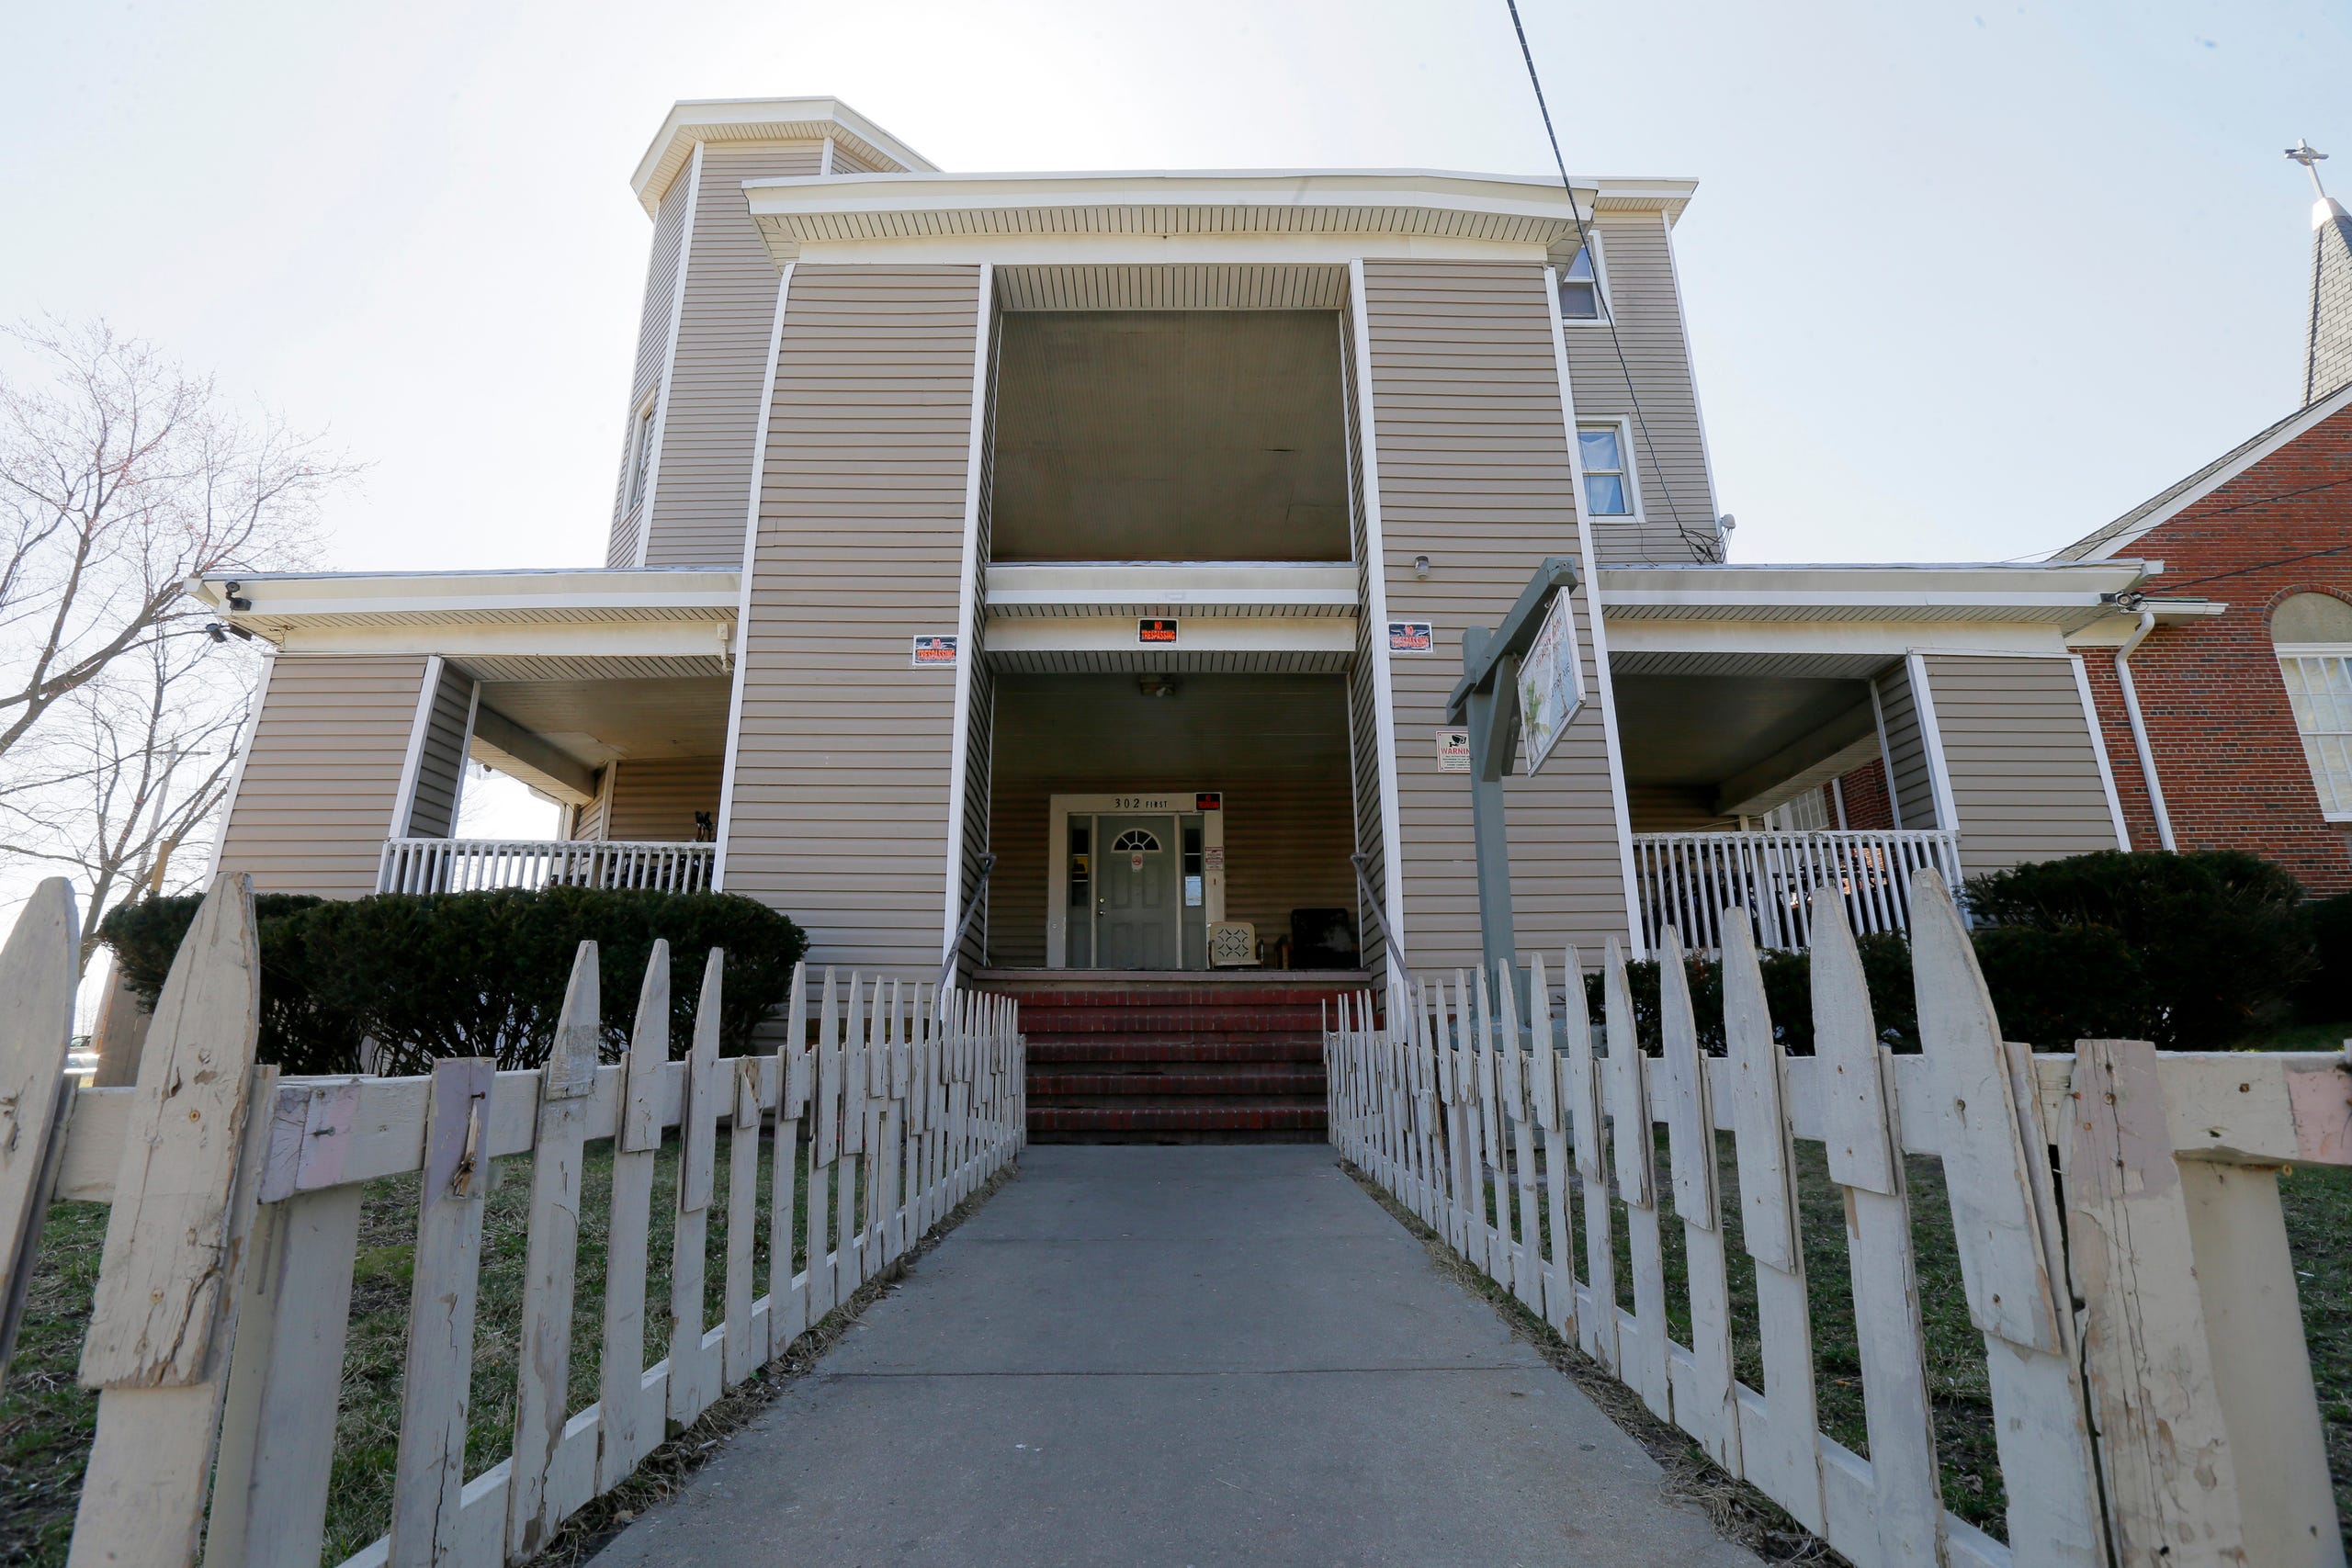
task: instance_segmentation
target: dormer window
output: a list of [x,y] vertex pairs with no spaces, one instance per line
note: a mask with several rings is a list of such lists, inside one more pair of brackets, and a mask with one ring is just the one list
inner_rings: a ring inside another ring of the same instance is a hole
[[629,472],[624,513],[635,510],[643,501],[650,470],[650,453],[653,443],[656,403],[654,398],[649,397],[639,409],[632,423]]
[[1605,321],[1605,303],[1596,252],[1598,239],[1596,235],[1579,249],[1570,264],[1558,274],[1559,311],[1565,321],[1596,322]]

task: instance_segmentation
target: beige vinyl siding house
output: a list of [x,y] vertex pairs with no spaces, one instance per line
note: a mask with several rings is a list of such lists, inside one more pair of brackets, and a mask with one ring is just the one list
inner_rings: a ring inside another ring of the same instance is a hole
[[[665,121],[632,182],[652,231],[606,556],[601,570],[310,575],[203,584],[220,615],[279,649],[227,829],[221,863],[273,886],[356,896],[384,885],[438,891],[545,877],[643,887],[717,887],[776,906],[809,930],[813,961],[933,976],[969,908],[958,971],[1261,969],[1285,962],[1295,924],[1357,985],[1393,966],[1378,918],[1393,913],[1414,969],[1470,964],[1480,947],[1469,781],[1438,756],[1467,627],[1496,625],[1547,557],[1566,558],[1587,704],[1542,773],[1506,780],[1517,944],[1587,954],[1714,922],[1724,901],[1787,910],[1819,896],[1758,870],[1811,853],[1813,829],[1762,848],[1768,816],[1869,760],[1889,772],[1907,839],[1865,845],[1874,865],[1919,852],[1959,872],[2114,841],[2065,640],[2113,619],[2139,564],[1787,567],[1725,563],[1672,246],[1691,182],[1354,171],[944,174],[835,99],[682,103]],[[559,803],[569,850],[464,840],[457,829],[467,761],[503,771]],[[1582,429],[1611,431],[1632,508],[1617,515],[1581,482]],[[1563,317],[1556,273],[1596,242],[1607,324]],[[956,638],[955,658],[916,666],[915,638]],[[1714,908],[1667,907],[1702,884]]]

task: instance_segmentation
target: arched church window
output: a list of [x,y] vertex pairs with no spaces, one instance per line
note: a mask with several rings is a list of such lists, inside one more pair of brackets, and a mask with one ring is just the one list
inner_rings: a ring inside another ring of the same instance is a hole
[[2325,593],[2309,592],[2290,595],[2272,611],[2271,635],[2297,727],[2324,814],[2332,819],[2352,820],[2352,604]]

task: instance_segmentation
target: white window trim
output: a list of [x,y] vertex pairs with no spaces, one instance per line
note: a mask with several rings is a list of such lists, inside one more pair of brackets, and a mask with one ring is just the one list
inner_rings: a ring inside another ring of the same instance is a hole
[[624,521],[641,511],[652,486],[652,457],[659,395],[659,388],[650,389],[632,410],[629,420],[621,515]]
[[[2334,659],[2352,660],[2352,643],[2273,643],[2273,653],[2279,661],[2290,659]],[[2306,739],[2298,723],[2296,729],[2299,744],[2305,744],[2306,772],[2312,772],[2312,781],[2315,795],[2322,795],[2321,781],[2312,768]],[[2328,812],[2323,800],[2322,819],[2333,823],[2352,823],[2352,811]]]
[[1591,318],[1569,317],[1560,310],[1559,289],[1567,269],[1566,265],[1552,268],[1554,314],[1566,329],[1607,328],[1613,323],[1613,310],[1602,235],[1597,227],[1587,225],[1584,231],[1585,241],[1593,259],[1593,280],[1599,314]]
[[[1626,417],[1578,417],[1574,423],[1577,433],[1611,428],[1617,434],[1622,475],[1631,510],[1614,513],[1589,513],[1596,523],[1643,525],[1645,521],[1644,500],[1635,461],[1630,422]],[[1589,510],[1589,499],[1584,488],[1587,477],[1583,467],[1579,442],[1577,461],[1577,497],[1580,507]]]

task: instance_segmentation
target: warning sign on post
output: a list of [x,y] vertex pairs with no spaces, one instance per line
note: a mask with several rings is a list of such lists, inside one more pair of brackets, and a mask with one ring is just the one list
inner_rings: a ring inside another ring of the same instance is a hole
[[1435,732],[1436,750],[1439,770],[1442,773],[1466,773],[1471,771],[1469,731],[1465,729],[1440,729]]
[[917,667],[953,667],[957,663],[959,637],[953,634],[917,634],[912,637],[910,663]]
[[1145,618],[1138,621],[1138,643],[1143,644],[1155,644],[1172,645],[1178,641],[1177,622],[1174,618]]

